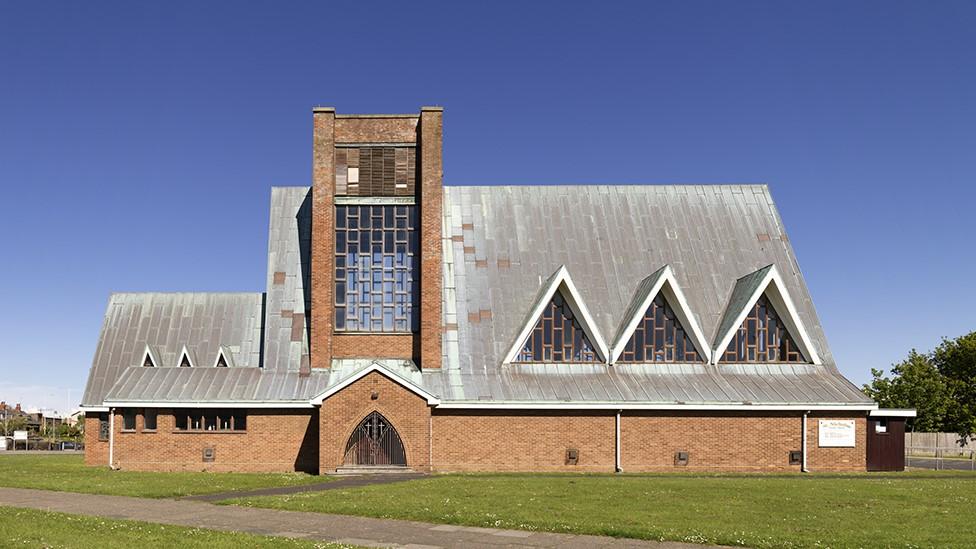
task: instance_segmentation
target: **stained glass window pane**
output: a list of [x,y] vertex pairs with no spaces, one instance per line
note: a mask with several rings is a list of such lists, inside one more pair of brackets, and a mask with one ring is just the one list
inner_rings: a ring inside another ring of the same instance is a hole
[[412,281],[418,276],[419,260],[415,249],[410,249],[403,243],[408,239],[415,242],[417,237],[413,222],[415,206],[407,205],[338,205],[336,219],[344,221],[336,224],[336,251],[335,266],[336,312],[335,331],[409,332],[418,330],[418,320],[413,313],[413,304],[418,299]]
[[523,363],[533,362],[588,363],[597,362],[597,356],[589,339],[558,291],[544,310],[537,324],[530,334],[516,360]]
[[688,334],[663,295],[659,293],[650,304],[620,356],[617,362],[703,362],[702,358],[692,342]]
[[799,363],[806,362],[794,340],[781,321],[775,309],[764,294],[757,301],[737,331],[722,357],[722,362],[778,362]]

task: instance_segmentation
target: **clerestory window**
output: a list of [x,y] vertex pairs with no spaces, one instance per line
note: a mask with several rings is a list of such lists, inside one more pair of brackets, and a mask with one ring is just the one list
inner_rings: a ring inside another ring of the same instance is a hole
[[408,333],[417,330],[418,320],[414,307],[418,292],[419,247],[415,205],[337,205],[336,211],[335,270],[335,330],[341,332],[394,332]]
[[622,362],[704,362],[674,311],[663,294],[659,292],[645,312],[618,360]]
[[806,362],[795,341],[782,322],[777,312],[764,293],[756,302],[735,334],[722,357],[723,362],[778,362],[799,363]]
[[246,430],[247,415],[246,410],[236,409],[176,409],[174,415],[176,430],[181,431],[242,431]]
[[545,308],[517,357],[517,362],[580,363],[588,363],[597,362],[597,355],[591,342],[571,308],[560,293],[556,292],[549,303]]

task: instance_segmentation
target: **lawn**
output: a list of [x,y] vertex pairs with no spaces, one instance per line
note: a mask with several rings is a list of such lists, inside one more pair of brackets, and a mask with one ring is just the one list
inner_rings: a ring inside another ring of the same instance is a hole
[[761,547],[925,547],[972,546],[976,541],[976,475],[963,472],[923,472],[915,473],[826,475],[445,475],[394,484],[274,497],[245,498],[228,502],[249,506],[405,519],[465,525]]
[[113,471],[105,467],[85,467],[82,455],[25,455],[0,455],[0,486],[154,498],[173,497],[325,482],[329,478],[297,473],[217,473],[195,472],[163,473],[124,471]]
[[5,547],[98,548],[103,549],[120,548],[179,547],[183,549],[235,549],[240,547],[257,548],[322,548],[337,549],[349,547],[345,545],[277,537],[267,537],[249,534],[154,524],[145,522],[118,520],[0,506],[0,539]]

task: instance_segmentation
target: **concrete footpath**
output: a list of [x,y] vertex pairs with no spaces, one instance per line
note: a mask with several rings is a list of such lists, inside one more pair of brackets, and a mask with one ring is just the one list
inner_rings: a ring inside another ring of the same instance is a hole
[[420,522],[217,505],[198,501],[138,498],[11,488],[0,488],[0,505],[182,526],[335,542],[376,547],[445,548],[468,547],[558,547],[562,549],[609,548],[700,549],[701,545],[619,539],[606,537],[543,533],[525,531],[429,524]]

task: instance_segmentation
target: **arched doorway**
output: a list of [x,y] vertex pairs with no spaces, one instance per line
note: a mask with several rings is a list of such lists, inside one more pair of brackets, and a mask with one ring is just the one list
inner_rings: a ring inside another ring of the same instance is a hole
[[344,456],[344,464],[356,466],[406,466],[406,460],[404,448],[400,437],[395,429],[386,418],[377,412],[373,412],[363,419],[352,433],[347,443]]

